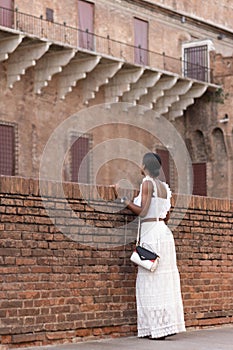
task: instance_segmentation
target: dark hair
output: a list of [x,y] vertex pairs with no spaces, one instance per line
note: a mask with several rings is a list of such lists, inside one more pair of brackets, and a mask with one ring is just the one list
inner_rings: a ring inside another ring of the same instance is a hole
[[155,177],[159,176],[160,172],[161,164],[161,159],[159,155],[151,152],[152,153],[146,153],[143,158],[143,164],[145,167],[153,177]]

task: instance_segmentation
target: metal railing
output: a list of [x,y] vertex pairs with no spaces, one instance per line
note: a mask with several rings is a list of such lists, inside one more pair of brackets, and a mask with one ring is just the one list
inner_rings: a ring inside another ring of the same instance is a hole
[[[212,78],[211,68],[193,63],[169,56],[164,53],[160,53],[132,45],[112,38],[108,35],[105,37],[79,29],[74,27],[68,26],[65,22],[62,24],[45,20],[42,16],[38,17],[23,13],[17,10],[11,10],[0,6],[0,27],[10,28],[23,33],[37,37],[41,39],[46,39],[55,43],[66,45],[88,51],[95,52],[99,54],[111,56],[132,64],[136,64],[153,68],[163,70],[201,81],[210,82]],[[195,74],[195,72],[205,71],[205,75]],[[189,69],[184,69],[184,67],[189,67]],[[188,74],[192,71],[191,75]]]

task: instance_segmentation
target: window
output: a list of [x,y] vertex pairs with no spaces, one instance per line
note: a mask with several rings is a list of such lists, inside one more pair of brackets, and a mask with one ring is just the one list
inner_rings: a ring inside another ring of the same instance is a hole
[[0,0],[0,25],[12,28],[13,26],[13,0]]
[[71,148],[71,181],[74,182],[85,183],[89,183],[90,181],[90,156],[89,152],[91,148],[91,137],[88,135],[83,135],[79,137],[72,136],[72,141],[74,141]]
[[199,41],[188,43],[183,44],[182,48],[183,52],[182,54],[183,60],[183,75],[192,79],[203,81],[207,82],[210,81],[210,63],[209,52],[214,49],[213,45],[211,40],[206,40],[202,41]]
[[167,150],[159,149],[155,152],[160,156],[162,164],[162,171],[160,173],[159,179],[168,183],[169,185],[170,181],[170,161],[169,152]]
[[193,194],[195,195],[206,196],[207,194],[207,190],[206,171],[206,163],[194,163],[193,166]]
[[54,13],[53,9],[49,8],[46,8],[46,20],[52,22],[54,21]]
[[15,131],[14,126],[5,124],[0,124],[0,174],[3,175],[7,175],[11,176],[15,175]]
[[148,65],[148,22],[137,18],[134,18],[134,34],[135,40],[134,38],[135,54],[135,60],[134,60],[136,64]]
[[94,34],[93,36],[94,28],[94,5],[91,3],[85,1],[79,0],[78,3],[78,13],[79,29],[78,33],[79,37],[79,46],[82,48],[89,50],[94,50]]

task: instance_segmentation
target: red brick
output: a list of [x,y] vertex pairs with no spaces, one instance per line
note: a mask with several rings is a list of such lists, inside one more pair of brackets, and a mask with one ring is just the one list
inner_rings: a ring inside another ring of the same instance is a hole
[[36,334],[20,334],[14,335],[12,336],[12,340],[13,344],[27,343],[36,341],[37,340],[42,340],[44,339],[44,335],[42,334],[38,334],[34,333]]
[[92,333],[93,332],[89,329],[81,329],[76,331],[76,336],[81,337],[86,337],[91,335]]
[[63,332],[51,332],[53,333],[48,332],[46,336],[49,340],[64,339],[69,339],[75,337],[75,331],[69,331],[71,332],[65,331]]
[[[2,335],[1,338],[1,344],[11,344],[12,342],[12,337],[10,336],[6,336]],[[1,347],[0,349],[2,349]],[[7,349],[6,347],[5,349]]]

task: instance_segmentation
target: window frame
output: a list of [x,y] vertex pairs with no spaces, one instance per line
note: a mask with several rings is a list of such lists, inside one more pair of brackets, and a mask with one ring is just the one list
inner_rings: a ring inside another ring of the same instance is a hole
[[1,8],[0,13],[0,26],[11,28],[15,27],[14,26],[14,0],[9,0],[10,5],[0,4]]
[[[187,49],[196,48],[204,46],[208,47],[207,48],[207,55],[206,60],[207,58],[206,67],[205,66],[203,67],[207,69],[206,79],[201,81],[210,82],[211,78],[210,69],[210,51],[216,50],[215,49],[212,40],[208,39],[205,40],[198,40],[186,42],[182,43],[182,73],[183,77],[190,78],[190,79],[199,80],[192,77],[190,77],[186,74],[185,73],[187,69],[187,66],[188,62],[186,61],[185,52]],[[193,63],[202,66],[197,62],[198,63]]]
[[54,10],[51,8],[46,7],[46,19],[48,22],[52,22],[53,24],[54,20]]
[[[94,30],[95,26],[95,3],[94,3],[90,1],[82,0],[78,0],[77,4],[78,14],[78,45],[80,49],[91,51],[95,51],[95,45],[96,47],[95,40]],[[82,24],[81,17],[84,3],[92,9],[91,13],[92,19],[92,29],[90,32],[88,28],[82,28]]]
[[[203,196],[207,196],[207,163],[205,162],[194,162],[192,163],[193,173],[193,189],[192,194],[194,195]],[[205,183],[205,187],[204,191],[201,193],[199,192],[198,194],[198,189],[203,189],[204,187],[200,186],[202,187],[199,186],[200,181],[198,181],[197,176],[198,175],[200,174],[200,168],[201,166],[202,176],[203,174],[203,169],[204,171],[205,179],[201,181]],[[199,165],[199,169],[197,168]]]
[[88,178],[86,182],[84,183],[91,183],[93,176],[93,164],[92,151],[91,153],[93,146],[93,135],[88,133],[84,133],[70,132],[69,139],[69,163],[68,167],[69,179],[71,182],[79,183],[78,179],[76,180],[73,179],[73,167],[72,160],[73,162],[72,155],[72,148],[77,140],[80,138],[87,138],[88,140],[88,155],[89,159],[88,166]]
[[[140,18],[135,16],[133,19],[134,33],[134,63],[137,64],[147,66],[149,65],[149,21],[146,19]],[[137,45],[136,41],[136,33],[137,35],[136,28],[136,23],[144,23],[146,26],[146,31],[147,29],[146,36],[146,47],[141,47],[141,44]],[[140,57],[140,59],[138,62],[137,58]],[[141,57],[142,55],[142,59],[141,61]]]
[[16,176],[18,173],[18,125],[15,123],[13,123],[5,121],[0,120],[0,127],[3,126],[8,126],[13,128],[13,146],[12,148],[13,152],[12,156],[13,164],[13,170],[11,175],[4,174],[0,173],[0,175],[11,176]]

